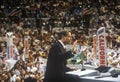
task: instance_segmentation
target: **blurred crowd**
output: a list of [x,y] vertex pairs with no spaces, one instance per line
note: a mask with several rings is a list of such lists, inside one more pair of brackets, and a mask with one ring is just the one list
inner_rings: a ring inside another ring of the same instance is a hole
[[[97,65],[98,60],[98,56],[95,54],[93,54],[93,35],[96,35],[98,28],[102,27],[102,26],[106,28],[107,50],[107,60],[108,66],[111,66],[116,68],[120,68],[120,14],[120,0],[64,0],[28,0],[28,4],[25,0],[14,0],[19,2],[20,3],[17,2],[17,6],[13,1],[9,0],[7,3],[7,0],[5,0],[0,3],[1,7],[0,10],[0,14],[4,15],[4,16],[0,18],[0,72],[0,79],[3,79],[8,82],[22,82],[20,81],[30,77],[37,80],[41,82],[41,79],[44,78],[44,74],[46,65],[47,58],[51,44],[52,44],[58,39],[57,35],[60,31],[65,30],[69,31],[72,33],[72,37],[73,41],[78,39],[78,44],[81,46],[87,46],[84,51],[85,61],[84,59],[84,64]],[[7,33],[12,31],[13,35],[13,49],[14,59],[17,60],[16,64],[11,68],[13,69],[8,70],[9,68],[7,64],[6,65],[7,55],[7,44],[6,33]],[[28,38],[29,42],[29,55],[27,58],[25,55],[25,44],[24,42],[26,37]],[[80,58],[76,57],[75,57],[77,61],[75,62],[78,62]],[[26,13],[29,9],[30,13]]]
[[[102,24],[106,23],[103,21],[110,21],[110,23],[114,24],[116,28],[119,27],[120,23],[120,2],[119,0],[64,0],[25,0],[12,0],[14,1],[8,0],[1,0],[0,5],[1,5],[0,12],[1,15],[0,15],[2,19],[1,20],[2,23],[15,23],[20,21],[24,21],[25,25],[25,27],[32,27],[35,25],[38,27],[44,26],[51,27],[63,27],[63,28],[67,26],[68,27],[74,26],[77,27],[82,26],[87,28],[90,27],[94,28],[93,27],[97,28],[97,24],[104,23]],[[25,18],[34,18],[30,20],[29,20]],[[35,18],[35,21],[32,20]],[[5,19],[3,18],[6,17]],[[33,23],[34,22],[36,23]]]

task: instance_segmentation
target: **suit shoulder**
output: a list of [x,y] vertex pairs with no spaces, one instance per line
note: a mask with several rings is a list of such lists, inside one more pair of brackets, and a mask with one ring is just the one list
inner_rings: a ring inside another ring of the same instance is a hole
[[59,42],[55,42],[52,46],[59,46]]

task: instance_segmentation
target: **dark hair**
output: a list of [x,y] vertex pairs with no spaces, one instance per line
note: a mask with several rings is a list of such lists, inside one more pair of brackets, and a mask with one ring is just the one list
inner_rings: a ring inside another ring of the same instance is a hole
[[59,33],[58,34],[58,39],[61,39],[63,35],[64,36],[67,36],[67,31],[63,31]]

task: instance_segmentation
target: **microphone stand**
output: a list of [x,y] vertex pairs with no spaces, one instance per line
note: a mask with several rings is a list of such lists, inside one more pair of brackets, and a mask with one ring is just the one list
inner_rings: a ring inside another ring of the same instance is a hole
[[84,68],[83,61],[82,59],[82,61],[82,66],[81,71],[87,70]]
[[82,66],[81,71],[87,70],[84,68],[84,62],[83,64],[84,59],[84,55],[82,50],[81,54],[82,56],[81,60],[82,58],[81,62],[82,60]]

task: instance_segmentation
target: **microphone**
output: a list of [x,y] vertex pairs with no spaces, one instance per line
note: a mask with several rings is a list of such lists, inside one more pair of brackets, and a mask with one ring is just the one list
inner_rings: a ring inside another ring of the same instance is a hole
[[116,74],[105,75],[99,76],[94,77],[96,78],[100,78],[109,77],[113,76],[111,77],[117,78],[119,74],[120,73],[114,73]]
[[113,76],[111,77],[118,77],[118,76],[120,73],[116,72],[116,70],[114,68],[105,66],[101,66],[95,69],[98,70],[101,74],[101,75],[94,78],[98,78],[109,77]]

